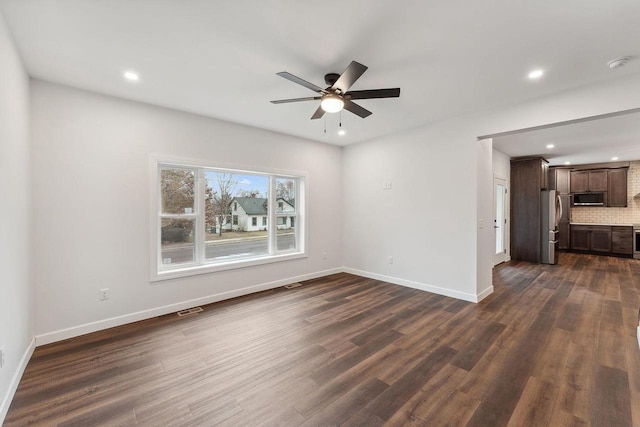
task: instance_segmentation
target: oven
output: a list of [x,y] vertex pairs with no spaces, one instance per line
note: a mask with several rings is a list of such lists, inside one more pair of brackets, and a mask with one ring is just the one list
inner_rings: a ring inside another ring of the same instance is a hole
[[633,258],[636,259],[640,259],[640,224],[634,224],[633,227]]

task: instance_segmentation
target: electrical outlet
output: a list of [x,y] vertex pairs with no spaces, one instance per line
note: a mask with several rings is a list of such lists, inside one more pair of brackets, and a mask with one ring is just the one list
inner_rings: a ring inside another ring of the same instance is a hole
[[101,289],[100,290],[100,300],[107,300],[109,299],[110,289],[108,288],[103,288]]
[[0,368],[2,368],[4,366],[5,362],[5,350],[3,345],[1,348],[0,346]]
[[323,251],[322,255],[322,259],[325,260],[327,259],[327,252],[325,251]]
[[394,257],[390,256],[388,258],[388,264],[393,264],[393,258]]

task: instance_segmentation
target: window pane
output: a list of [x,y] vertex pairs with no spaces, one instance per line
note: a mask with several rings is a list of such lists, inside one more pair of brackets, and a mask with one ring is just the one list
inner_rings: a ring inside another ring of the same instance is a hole
[[195,174],[193,170],[179,169],[161,169],[161,187],[162,213],[169,214],[189,214],[194,213],[194,202]]
[[276,192],[277,202],[276,204],[278,213],[287,212],[295,212],[296,188],[296,179],[292,178],[276,178]]
[[296,248],[296,237],[295,230],[290,227],[289,218],[285,218],[286,220],[286,226],[283,227],[279,226],[278,227],[276,239],[276,246],[278,251],[284,251],[294,249]]
[[161,252],[162,264],[166,266],[193,262],[195,258],[194,235],[194,220],[190,219],[171,219],[163,218],[161,228]]
[[220,171],[209,170],[205,172],[206,189],[206,212],[205,216],[206,232],[206,259],[210,260],[221,261],[231,258],[243,258],[268,254],[267,222],[258,221],[258,216],[267,218],[268,210],[268,195],[269,180],[267,176],[224,172]]

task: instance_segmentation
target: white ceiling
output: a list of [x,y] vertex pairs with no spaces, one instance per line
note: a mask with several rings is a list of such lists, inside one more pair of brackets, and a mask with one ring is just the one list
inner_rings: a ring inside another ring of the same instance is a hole
[[[640,72],[640,59],[612,72],[606,66],[607,61],[625,55],[640,55],[640,2],[636,0],[539,0],[535,1],[491,0],[407,0],[345,1],[247,0],[225,1],[199,0],[0,0],[0,11],[4,15],[31,76],[45,80],[340,145],[367,140],[469,112],[506,105],[592,83]],[[401,87],[401,98],[357,101],[374,114],[364,120],[344,111],[342,119],[348,135],[341,137],[336,134],[338,115],[327,115],[327,134],[323,133],[324,120],[308,120],[317,107],[314,102],[272,105],[269,100],[313,96],[313,92],[275,75],[283,70],[322,86],[324,73],[343,71],[352,59],[367,65],[370,69],[357,81],[352,90]],[[122,71],[133,68],[142,75],[139,84],[123,82]],[[536,66],[547,70],[544,78],[532,83],[525,75]]]
[[[529,156],[540,155],[547,159],[552,166],[562,165],[568,162],[573,165],[606,162],[614,161],[612,157],[618,157],[617,161],[631,161],[640,159],[640,113],[636,112],[616,116],[584,121],[560,126],[556,126],[493,138],[493,147],[499,151],[511,157]],[[547,144],[554,144],[553,148],[547,148]]]

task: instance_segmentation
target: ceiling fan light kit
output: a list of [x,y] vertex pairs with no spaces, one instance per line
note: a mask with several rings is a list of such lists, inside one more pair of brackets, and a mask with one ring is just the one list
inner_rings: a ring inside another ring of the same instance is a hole
[[372,112],[353,102],[352,100],[363,99],[369,99],[399,97],[400,93],[400,88],[347,91],[355,82],[367,69],[367,67],[353,60],[345,71],[340,75],[335,73],[329,73],[325,75],[325,83],[330,85],[324,89],[287,72],[281,72],[276,74],[288,80],[303,86],[319,94],[320,96],[279,100],[270,102],[276,104],[297,102],[313,100],[321,100],[320,105],[311,117],[312,120],[321,118],[325,112],[330,113],[340,112],[344,109],[362,118],[368,117]]
[[321,106],[324,111],[328,113],[336,113],[340,111],[344,108],[344,102],[340,96],[332,93],[323,96],[321,102]]

